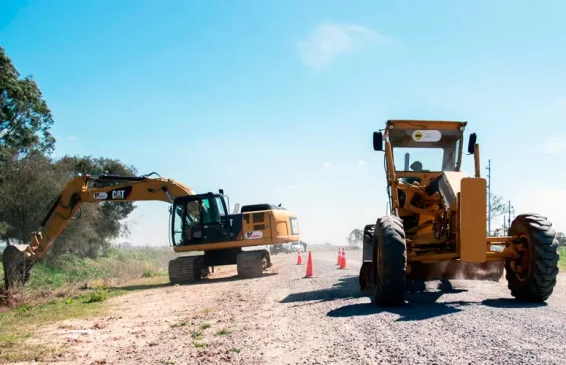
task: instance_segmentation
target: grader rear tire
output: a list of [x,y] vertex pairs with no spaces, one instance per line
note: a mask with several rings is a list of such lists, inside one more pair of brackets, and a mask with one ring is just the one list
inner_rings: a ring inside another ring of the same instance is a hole
[[375,227],[374,242],[373,269],[374,277],[373,281],[375,286],[375,298],[376,304],[383,306],[394,306],[404,304],[404,295],[406,288],[406,277],[407,257],[405,235],[402,220],[395,216],[386,216],[378,219]]
[[[509,260],[505,262],[506,279],[512,295],[519,300],[529,302],[544,302],[550,297],[556,284],[556,278],[559,272],[558,263],[559,259],[558,244],[556,237],[556,232],[551,223],[543,216],[536,214],[521,214],[516,217],[509,230],[509,236],[517,235],[521,238],[516,247],[522,257],[516,260]],[[517,270],[517,266],[525,268],[525,270]]]

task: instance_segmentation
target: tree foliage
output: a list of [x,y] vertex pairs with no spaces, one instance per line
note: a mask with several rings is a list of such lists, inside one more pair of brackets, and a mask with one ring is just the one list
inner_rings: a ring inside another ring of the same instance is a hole
[[31,76],[21,77],[3,48],[0,45],[0,151],[4,157],[7,154],[25,154],[32,150],[36,150],[46,153],[52,152],[56,140],[49,131],[54,121],[47,105],[38,86]]
[[[28,243],[31,232],[40,229],[40,224],[51,207],[63,190],[68,181],[81,172],[96,174],[132,175],[136,173],[136,169],[117,160],[105,158],[66,156],[58,160],[49,157],[55,146],[55,139],[49,131],[54,122],[49,108],[38,86],[31,76],[22,78],[2,47],[0,47],[0,237],[8,243]],[[95,256],[110,245],[110,241],[127,232],[127,226],[122,222],[135,208],[132,202],[118,203],[82,204],[80,219],[71,221],[53,246],[52,253],[56,255],[65,252],[83,256]],[[102,187],[101,183],[94,182],[92,187]]]
[[[507,203],[502,196],[491,194],[491,218],[494,219],[499,217],[507,213],[508,206]],[[487,208],[489,210],[489,204]],[[489,217],[489,212],[488,213],[488,219]]]
[[[0,220],[6,222],[9,227],[3,236],[9,243],[11,239],[26,243],[31,232],[39,229],[39,225],[52,205],[70,180],[76,176],[79,170],[86,166],[89,173],[111,168],[110,172],[131,175],[136,170],[117,161],[105,158],[77,157],[66,157],[55,161],[36,151],[20,159],[12,159],[5,166],[4,177],[0,182]],[[71,221],[52,249],[54,254],[71,253],[81,257],[93,257],[110,246],[111,241],[126,232],[127,226],[122,222],[135,208],[131,202],[118,203],[112,202],[100,204],[88,203],[81,205],[80,219]]]
[[350,233],[347,238],[347,240],[350,246],[359,245],[363,242],[363,230],[361,229],[353,229]]

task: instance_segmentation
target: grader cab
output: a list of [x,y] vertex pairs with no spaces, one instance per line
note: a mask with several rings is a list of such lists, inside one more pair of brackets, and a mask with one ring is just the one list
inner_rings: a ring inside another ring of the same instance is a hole
[[385,165],[390,212],[364,228],[363,262],[359,278],[362,291],[372,290],[378,305],[397,305],[403,303],[407,280],[433,280],[454,278],[499,281],[504,272],[511,294],[518,300],[544,302],[552,293],[558,272],[558,244],[555,230],[546,217],[533,213],[517,215],[509,228],[507,237],[489,237],[487,230],[487,181],[480,177],[479,147],[475,133],[470,135],[467,146],[467,153],[474,156],[475,175],[469,178],[462,170],[465,122],[447,121],[387,120],[385,129],[373,134],[373,146],[375,151],[385,151]]

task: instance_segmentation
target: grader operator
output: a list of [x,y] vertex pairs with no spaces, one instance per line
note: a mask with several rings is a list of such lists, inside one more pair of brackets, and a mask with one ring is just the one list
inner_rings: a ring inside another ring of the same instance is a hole
[[[470,135],[467,152],[474,156],[475,177],[467,177],[461,169],[466,122],[446,121],[388,120],[384,130],[374,133],[373,146],[376,151],[385,151],[384,161],[391,212],[364,228],[363,262],[359,278],[362,291],[372,290],[377,305],[395,305],[403,303],[407,280],[433,280],[445,278],[482,279],[499,280],[505,267],[505,277],[512,295],[518,300],[543,302],[552,294],[558,272],[558,244],[555,230],[546,217],[532,213],[518,215],[511,224],[506,237],[489,237],[487,233],[486,180],[480,177],[479,147],[475,133]],[[503,246],[504,250],[495,250],[493,246]]]
[[[164,201],[172,204],[170,211],[170,225],[173,250],[178,253],[204,251],[204,255],[180,256],[169,262],[169,278],[172,283],[190,283],[205,277],[209,272],[209,268],[216,266],[236,264],[238,275],[242,277],[260,277],[263,270],[271,265],[269,252],[264,249],[249,250],[243,251],[243,247],[271,245],[300,240],[297,216],[293,212],[270,204],[259,204],[242,207],[242,213],[229,214],[225,196],[222,190],[217,194],[213,193],[198,194],[190,188],[172,179],[130,176],[111,176],[105,175],[93,176],[85,174],[70,181],[49,211],[38,232],[32,232],[31,241],[28,245],[10,245],[3,251],[3,262],[6,288],[24,284],[28,281],[33,264],[43,259],[60,235],[80,209],[82,203],[99,203],[129,201]],[[93,187],[88,185],[92,182],[97,182],[106,187]]]

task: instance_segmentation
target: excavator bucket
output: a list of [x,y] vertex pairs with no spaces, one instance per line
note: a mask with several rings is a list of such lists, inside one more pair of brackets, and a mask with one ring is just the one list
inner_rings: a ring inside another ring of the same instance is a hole
[[26,255],[25,252],[27,245],[11,245],[6,247],[2,254],[2,259],[3,263],[5,287],[6,289],[25,285],[29,279],[30,273],[33,263]]

